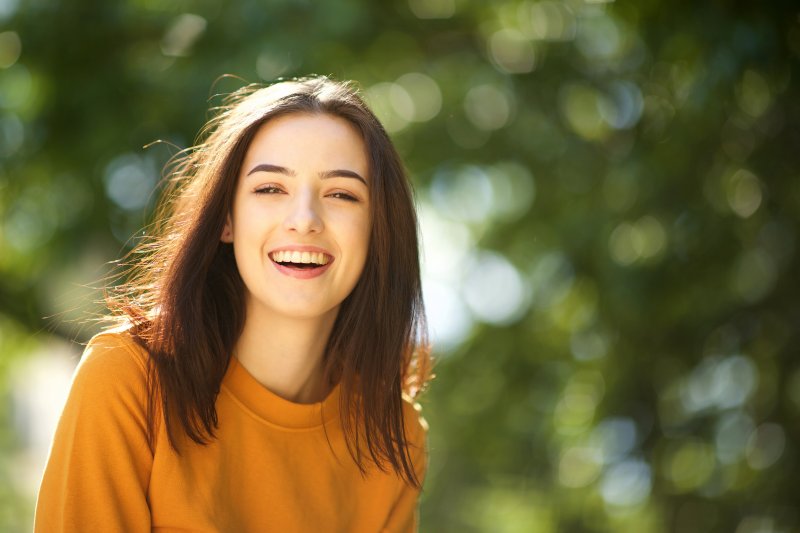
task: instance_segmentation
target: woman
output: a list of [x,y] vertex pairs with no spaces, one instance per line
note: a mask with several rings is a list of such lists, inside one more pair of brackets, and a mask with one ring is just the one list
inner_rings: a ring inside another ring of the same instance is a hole
[[139,247],[131,277],[109,300],[120,325],[91,339],[76,373],[53,443],[37,503],[35,530],[44,531],[410,531],[416,528],[416,504],[426,468],[426,425],[409,399],[427,382],[429,365],[420,282],[416,220],[410,186],[398,156],[383,128],[350,86],[320,77],[240,90],[206,127],[207,139],[180,158],[156,217],[155,236]]

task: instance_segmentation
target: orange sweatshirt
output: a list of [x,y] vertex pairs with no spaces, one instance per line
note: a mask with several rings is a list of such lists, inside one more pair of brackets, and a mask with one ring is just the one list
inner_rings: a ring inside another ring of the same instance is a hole
[[[294,404],[268,391],[232,357],[216,403],[219,424],[216,439],[204,447],[186,439],[180,457],[171,449],[163,423],[159,422],[154,450],[147,443],[145,415],[145,365],[147,354],[126,333],[106,333],[92,338],[76,371],[68,400],[57,428],[38,497],[34,532],[237,532],[414,532],[419,491],[405,484],[396,474],[372,467],[363,478],[348,453],[338,417],[338,387],[320,404]],[[421,481],[428,461],[425,453],[426,425],[413,405],[404,402],[406,425],[414,466]]]

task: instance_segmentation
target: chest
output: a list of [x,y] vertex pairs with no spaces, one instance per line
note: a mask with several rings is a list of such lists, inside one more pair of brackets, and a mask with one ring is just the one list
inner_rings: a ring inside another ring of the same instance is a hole
[[367,476],[362,476],[347,450],[340,427],[291,430],[270,425],[229,403],[218,402],[219,425],[217,439],[206,445],[186,444],[178,455],[170,447],[163,430],[158,437],[148,494],[154,531],[180,528],[189,531],[223,532],[316,531],[380,531],[401,489],[401,482],[396,476],[371,468]]

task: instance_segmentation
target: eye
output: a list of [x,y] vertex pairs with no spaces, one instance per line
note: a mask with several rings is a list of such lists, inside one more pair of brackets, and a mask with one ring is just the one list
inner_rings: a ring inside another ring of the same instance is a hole
[[357,198],[347,193],[343,192],[336,192],[329,195],[329,197],[334,197],[332,198],[340,199],[351,202],[358,202]]
[[253,191],[257,194],[278,194],[284,192],[280,188],[274,185],[267,185],[258,188]]

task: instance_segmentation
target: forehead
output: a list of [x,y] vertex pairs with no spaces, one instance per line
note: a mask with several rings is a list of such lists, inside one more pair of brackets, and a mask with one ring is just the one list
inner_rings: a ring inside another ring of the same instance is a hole
[[245,154],[245,168],[249,164],[269,163],[287,166],[298,165],[302,167],[313,165],[331,166],[331,168],[321,168],[315,170],[329,170],[333,168],[344,168],[367,174],[368,170],[367,147],[358,129],[348,121],[340,117],[323,113],[291,113],[270,119],[259,127]]

